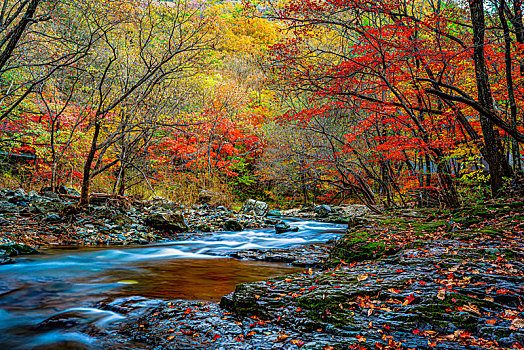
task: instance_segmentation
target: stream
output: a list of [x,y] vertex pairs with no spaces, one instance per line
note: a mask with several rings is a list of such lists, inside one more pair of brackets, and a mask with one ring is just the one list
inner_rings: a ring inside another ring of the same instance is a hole
[[286,220],[299,228],[298,232],[289,232],[277,235],[272,229],[212,233],[208,236],[180,241],[172,241],[146,246],[64,249],[42,249],[42,255],[18,257],[15,264],[0,266],[0,325],[1,349],[54,349],[53,344],[69,340],[81,341],[85,335],[68,333],[67,329],[47,331],[36,326],[53,315],[74,311],[82,313],[93,322],[113,323],[122,320],[125,316],[96,309],[92,307],[96,302],[106,298],[141,296],[149,298],[218,301],[220,297],[233,291],[237,284],[262,280],[267,278],[304,270],[287,264],[233,259],[228,255],[236,251],[251,249],[284,248],[307,243],[321,243],[338,237],[345,230],[345,225],[330,224],[311,221]]

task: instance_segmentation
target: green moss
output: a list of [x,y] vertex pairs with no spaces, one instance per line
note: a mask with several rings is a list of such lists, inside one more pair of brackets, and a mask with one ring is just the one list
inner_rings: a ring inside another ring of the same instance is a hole
[[348,308],[348,304],[344,309],[343,303],[347,300],[347,296],[340,294],[329,294],[323,297],[316,293],[312,293],[301,297],[297,300],[299,306],[304,309],[309,317],[315,320],[332,324],[338,327],[341,327],[350,325],[354,322],[354,318],[351,316],[351,312]]
[[400,218],[393,218],[391,219],[387,219],[379,221],[382,222],[384,224],[408,224],[409,222],[408,220]]
[[[455,311],[457,306],[461,306],[471,304],[475,305],[482,309],[492,309],[496,308],[496,304],[492,302],[456,293],[454,293],[446,296],[445,300],[440,300],[436,297],[426,301],[416,307],[415,311],[423,317],[427,323],[431,324],[437,331],[446,331],[452,323],[456,328],[470,331],[474,331],[480,323],[484,322],[476,315],[466,312]],[[445,311],[450,309],[454,311]]]
[[422,233],[429,233],[436,232],[440,229],[448,228],[447,227],[448,225],[446,221],[442,220],[440,221],[430,222],[418,223],[414,223],[413,226],[416,231],[422,231]]
[[494,228],[483,228],[477,231],[481,233],[487,234],[493,237],[501,236],[503,234],[502,230]]
[[33,248],[25,244],[17,243],[13,243],[11,244],[6,244],[0,245],[0,257],[13,257],[19,255],[26,255],[36,254],[40,253]]
[[336,217],[329,220],[330,223],[341,224],[347,224],[348,222],[348,218],[346,217]]

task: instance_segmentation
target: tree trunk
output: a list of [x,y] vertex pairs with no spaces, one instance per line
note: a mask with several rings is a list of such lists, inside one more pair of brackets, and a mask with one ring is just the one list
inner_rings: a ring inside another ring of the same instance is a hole
[[82,182],[81,193],[78,205],[81,206],[87,206],[89,201],[89,197],[90,179],[91,168],[97,149],[97,142],[100,130],[100,121],[95,122],[95,127],[90,149],[84,165]]
[[121,170],[120,182],[118,191],[118,195],[123,196],[125,192],[125,183],[126,169],[124,164],[123,167]]
[[[485,35],[485,20],[484,15],[483,0],[472,0],[469,2],[473,29],[473,56],[475,64],[476,83],[477,85],[479,103],[488,110],[493,110],[493,100],[489,83],[484,53]],[[480,115],[480,121],[484,139],[486,160],[489,166],[490,180],[492,195],[496,196],[503,186],[503,177],[507,177],[511,176],[511,170],[509,163],[502,150],[502,146],[499,133],[494,128],[493,122],[485,116]]]

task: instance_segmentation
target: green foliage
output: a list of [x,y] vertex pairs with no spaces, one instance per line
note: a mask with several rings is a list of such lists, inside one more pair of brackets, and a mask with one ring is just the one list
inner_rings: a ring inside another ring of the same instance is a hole
[[458,190],[465,202],[470,203],[481,203],[490,198],[491,196],[490,189],[489,185],[490,175],[483,171],[479,170],[475,170],[463,175],[459,180],[459,185]]

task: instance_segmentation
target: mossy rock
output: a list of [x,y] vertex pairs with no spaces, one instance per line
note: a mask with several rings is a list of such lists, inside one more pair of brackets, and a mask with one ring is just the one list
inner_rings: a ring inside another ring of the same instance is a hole
[[441,220],[441,221],[428,222],[422,223],[416,223],[413,225],[415,229],[415,230],[419,230],[423,233],[433,233],[439,231],[439,229],[443,229],[448,227],[448,225],[446,221]]
[[188,230],[187,224],[185,222],[183,215],[179,213],[154,213],[147,216],[145,220],[144,219],[145,224],[156,229],[162,230],[170,232],[187,232]]
[[26,255],[39,254],[39,252],[33,248],[25,244],[18,243],[14,243],[12,244],[8,244],[0,245],[0,257],[12,257],[20,255]]
[[228,220],[224,222],[223,226],[224,230],[229,231],[242,231],[243,229],[242,225],[236,220]]
[[211,232],[211,226],[205,223],[201,223],[203,224],[199,224],[196,228],[198,231],[205,232]]
[[373,241],[375,237],[364,232],[356,232],[354,233],[350,233],[338,241],[332,248],[330,252],[330,256],[331,260],[360,261],[376,259],[384,256],[391,255],[399,250],[388,247],[382,242]]
[[352,325],[354,321],[347,304],[345,309],[343,305],[347,300],[348,296],[340,291],[337,293],[326,293],[322,290],[317,291],[319,292],[309,293],[297,299],[298,304],[306,313],[311,319],[332,324],[339,327],[348,327]]
[[491,228],[481,228],[483,229],[479,229],[478,232],[481,233],[489,235],[493,237],[501,236],[503,235],[503,231],[501,229]]

